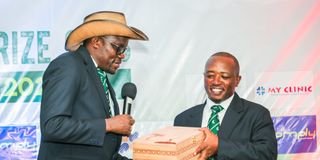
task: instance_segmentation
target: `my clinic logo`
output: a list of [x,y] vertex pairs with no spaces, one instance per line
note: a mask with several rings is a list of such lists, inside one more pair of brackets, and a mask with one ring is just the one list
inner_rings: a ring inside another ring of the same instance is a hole
[[264,95],[266,92],[264,87],[263,86],[259,86],[258,88],[257,86],[256,93],[258,95]]
[[313,90],[314,90],[312,85],[301,85],[299,86],[263,86],[258,86],[256,89],[256,93],[258,96],[262,96],[267,94],[272,95],[296,95],[309,94],[313,92]]

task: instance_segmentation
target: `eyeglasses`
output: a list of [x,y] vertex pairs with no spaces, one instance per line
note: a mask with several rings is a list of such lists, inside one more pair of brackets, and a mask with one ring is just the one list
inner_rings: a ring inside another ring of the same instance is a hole
[[102,37],[105,41],[111,44],[112,48],[116,51],[116,55],[118,56],[124,53],[125,53],[125,52],[127,49],[128,48],[124,46],[120,46],[116,44],[109,41],[108,40],[106,37]]

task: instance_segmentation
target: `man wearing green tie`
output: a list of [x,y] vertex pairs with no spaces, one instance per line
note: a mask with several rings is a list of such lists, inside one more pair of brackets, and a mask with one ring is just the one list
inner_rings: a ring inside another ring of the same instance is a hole
[[50,63],[43,76],[43,94],[41,104],[40,120],[41,136],[42,134],[38,159],[41,160],[124,160],[128,158],[119,155],[118,152],[122,137],[130,135],[132,127],[135,121],[130,115],[119,115],[119,108],[114,91],[107,77],[107,73],[114,74],[119,68],[123,58],[124,58],[129,39],[144,40],[148,40],[147,36],[139,30],[126,24],[124,13],[105,11],[101,11],[90,14],[84,18],[84,22],[73,30],[69,35],[65,43],[65,47],[68,52],[60,55]]
[[225,52],[219,52],[212,55],[206,62],[204,74],[204,85],[207,95],[206,101],[202,104],[190,108],[176,116],[174,122],[174,126],[205,127],[201,129],[205,134],[205,139],[201,145],[196,149],[195,154],[200,154],[200,160],[212,159],[219,160],[273,160],[277,158],[277,142],[272,120],[269,111],[261,105],[249,101],[239,97],[235,90],[241,79],[239,62],[232,54]]

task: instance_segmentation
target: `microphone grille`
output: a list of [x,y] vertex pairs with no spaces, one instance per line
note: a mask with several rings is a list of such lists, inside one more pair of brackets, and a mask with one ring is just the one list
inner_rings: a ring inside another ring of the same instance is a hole
[[129,97],[132,99],[135,99],[135,97],[137,93],[137,89],[135,84],[130,82],[128,82],[124,84],[122,88],[121,93],[122,98]]

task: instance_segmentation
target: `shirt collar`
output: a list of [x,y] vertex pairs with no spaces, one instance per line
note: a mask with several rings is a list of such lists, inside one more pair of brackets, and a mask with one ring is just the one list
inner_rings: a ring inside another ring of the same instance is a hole
[[214,102],[207,97],[206,100],[206,104],[207,102],[206,106],[210,106],[210,107],[214,105],[220,105],[225,109],[223,110],[227,110],[227,109],[229,106],[234,96],[234,94],[227,99],[218,104]]
[[[98,66],[93,57],[91,55],[91,58],[96,68],[98,68]],[[106,77],[106,72],[104,71],[103,72],[103,73]]]
[[98,66],[93,57],[90,55],[91,58],[96,68],[98,67]]

